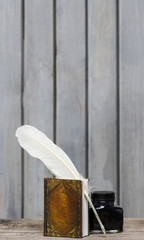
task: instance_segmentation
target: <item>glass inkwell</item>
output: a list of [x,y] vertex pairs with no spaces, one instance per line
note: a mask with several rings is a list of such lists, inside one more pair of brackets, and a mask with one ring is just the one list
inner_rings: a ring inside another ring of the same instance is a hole
[[[108,233],[117,233],[123,231],[123,209],[120,207],[114,205],[115,197],[115,193],[111,191],[96,191],[91,193],[91,198],[95,208],[105,228],[107,234]],[[102,233],[101,229],[98,222],[90,206],[89,211],[89,227],[90,233]]]

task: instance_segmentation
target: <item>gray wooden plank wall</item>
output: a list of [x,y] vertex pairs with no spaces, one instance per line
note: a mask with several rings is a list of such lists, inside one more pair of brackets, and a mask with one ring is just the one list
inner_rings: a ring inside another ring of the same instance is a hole
[[121,164],[120,168],[121,172],[120,179],[120,192],[121,202],[123,205],[125,210],[125,214],[132,217],[144,217],[144,145],[144,49],[143,45],[144,41],[144,16],[143,11],[144,5],[144,1],[140,0],[128,0],[126,1],[122,0],[119,7],[120,13],[120,164]]
[[92,0],[88,6],[88,80],[89,88],[88,97],[89,107],[88,105],[89,123],[89,175],[94,190],[107,189],[113,189],[117,193],[118,189],[117,174],[117,167],[118,163],[117,154],[117,127],[116,123],[117,117],[116,101],[117,93],[116,60],[116,0],[96,0],[98,1]]
[[27,217],[34,218],[43,216],[43,177],[52,176],[46,168],[37,160],[22,152],[14,136],[16,128],[23,124],[31,124],[44,132],[68,154],[78,169],[85,177],[89,177],[93,189],[115,190],[116,194],[116,200],[124,207],[125,217],[144,217],[144,180],[143,176],[144,168],[144,109],[143,105],[144,99],[144,85],[143,81],[144,65],[143,43],[144,37],[144,21],[143,10],[144,4],[143,0],[78,0],[6,0],[0,2],[0,79],[1,83],[0,92],[0,121],[1,125],[0,136],[0,217],[5,218]]
[[[25,22],[24,61],[24,120],[23,118],[24,123],[30,124],[40,129],[44,132],[53,140],[53,7],[52,0],[46,1],[48,0],[25,0]],[[43,180],[40,176],[45,177],[50,174],[47,169],[37,160],[33,159],[27,153],[24,156],[24,207],[24,216],[26,217],[35,216],[40,217],[43,211],[43,189]]]
[[22,184],[21,177],[21,167],[22,163],[21,158],[21,152],[15,140],[15,130],[17,126],[21,124],[21,61],[22,57],[21,50],[21,1],[17,0],[15,1],[7,0],[5,1],[0,1],[0,21],[1,25],[0,30],[0,127],[0,193],[0,216],[8,217],[21,217],[22,202],[21,195],[21,188]]

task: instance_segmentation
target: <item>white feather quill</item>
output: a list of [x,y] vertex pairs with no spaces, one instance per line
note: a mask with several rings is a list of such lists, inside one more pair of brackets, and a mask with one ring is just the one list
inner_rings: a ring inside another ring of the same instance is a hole
[[[18,141],[22,148],[28,152],[31,156],[37,158],[42,161],[51,172],[59,178],[64,179],[73,179],[82,180],[83,178],[79,173],[70,159],[63,150],[56,145],[43,133],[34,127],[28,125],[24,125],[20,127],[19,127],[16,132],[16,136],[18,139]],[[105,235],[105,229],[95,209],[89,196],[87,191],[85,189],[85,196],[87,199],[89,203],[92,208],[101,228],[102,231]]]

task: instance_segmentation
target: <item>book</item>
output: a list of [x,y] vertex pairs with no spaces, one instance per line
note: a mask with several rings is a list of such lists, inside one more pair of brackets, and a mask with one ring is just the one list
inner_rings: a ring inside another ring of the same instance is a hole
[[88,226],[88,203],[84,195],[84,189],[88,189],[88,179],[80,180],[76,180],[49,178],[45,178],[44,181],[44,236],[67,237],[71,237],[75,238],[87,236],[89,231]]

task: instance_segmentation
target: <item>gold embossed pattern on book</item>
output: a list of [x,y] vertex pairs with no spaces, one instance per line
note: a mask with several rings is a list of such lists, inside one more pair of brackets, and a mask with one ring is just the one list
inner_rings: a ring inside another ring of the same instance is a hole
[[44,181],[45,197],[44,202],[45,200],[44,213],[44,235],[47,236],[53,236],[74,237],[81,237],[82,233],[82,185],[81,181],[75,180],[54,179],[50,179],[46,178]]

